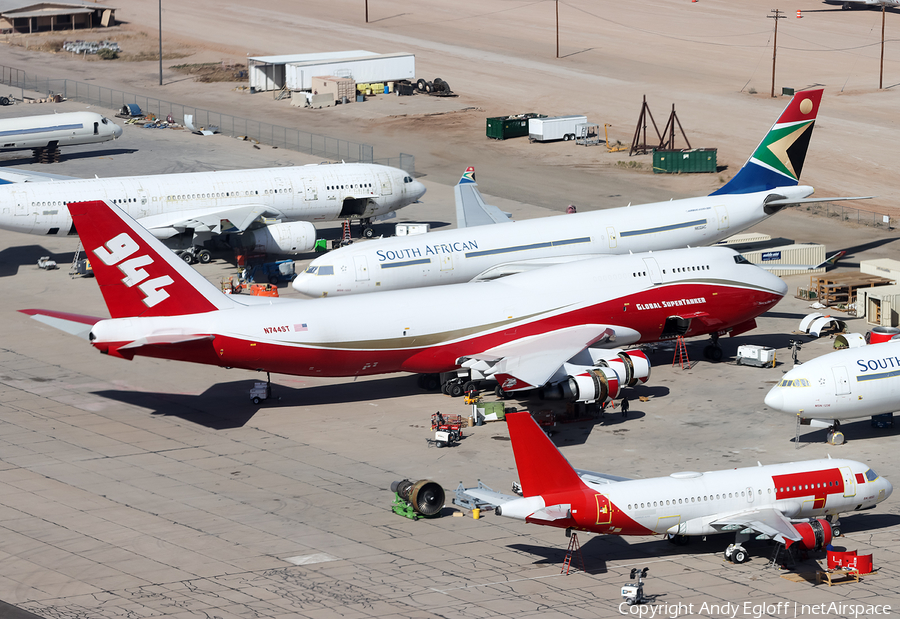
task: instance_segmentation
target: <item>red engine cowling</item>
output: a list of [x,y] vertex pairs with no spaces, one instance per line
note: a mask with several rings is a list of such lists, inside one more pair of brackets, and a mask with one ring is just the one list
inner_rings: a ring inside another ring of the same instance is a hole
[[802,539],[796,541],[786,540],[785,547],[790,547],[794,544],[798,544],[802,549],[809,550],[820,550],[832,542],[832,531],[830,523],[824,519],[815,519],[807,522],[793,523],[793,526]]
[[598,366],[604,364],[615,371],[622,386],[632,387],[639,383],[646,383],[650,375],[650,363],[644,352],[637,349],[624,351],[619,350],[602,351],[601,355],[595,355]]
[[540,394],[542,399],[553,400],[559,399],[580,402],[603,402],[618,396],[620,389],[619,377],[613,369],[608,367],[598,367],[588,369],[578,374],[569,376],[560,383],[543,387]]

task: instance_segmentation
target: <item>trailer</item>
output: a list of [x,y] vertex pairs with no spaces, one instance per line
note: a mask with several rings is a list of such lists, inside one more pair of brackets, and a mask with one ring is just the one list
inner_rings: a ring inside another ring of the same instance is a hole
[[566,141],[575,140],[578,133],[578,125],[583,125],[587,124],[587,117],[582,115],[571,115],[567,116],[542,118],[529,118],[528,123],[529,141],[543,142],[561,140]]

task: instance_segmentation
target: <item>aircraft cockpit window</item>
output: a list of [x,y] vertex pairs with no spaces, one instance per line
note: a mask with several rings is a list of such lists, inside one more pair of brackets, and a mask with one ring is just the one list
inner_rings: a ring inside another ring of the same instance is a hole
[[734,255],[734,260],[736,264],[752,264],[745,258],[741,255]]
[[317,266],[309,266],[305,271],[305,273],[311,274],[315,274],[318,268]]
[[780,387],[809,387],[810,385],[809,380],[804,378],[799,379],[782,379],[778,385]]
[[872,469],[868,469],[865,473],[865,478],[866,476],[867,481],[871,482],[877,480],[878,476]]
[[318,269],[318,276],[327,275],[334,275],[334,266],[320,266]]
[[108,119],[104,117],[101,120],[102,124],[106,125],[107,124],[109,123]]

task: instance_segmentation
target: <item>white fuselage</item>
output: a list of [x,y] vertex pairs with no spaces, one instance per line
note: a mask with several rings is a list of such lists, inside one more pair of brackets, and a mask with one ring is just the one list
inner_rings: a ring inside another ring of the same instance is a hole
[[767,218],[764,208],[768,196],[802,198],[812,193],[812,187],[796,186],[755,193],[709,196],[452,230],[359,243],[329,253],[316,259],[292,283],[296,290],[313,297],[337,295],[465,282],[478,278],[489,279],[528,268],[528,262],[563,260],[581,256],[636,253],[715,243]]
[[[586,324],[608,325],[617,335],[608,347],[661,339],[670,316],[685,312],[705,316],[692,322],[687,335],[703,334],[748,322],[775,304],[786,292],[784,281],[753,265],[735,260],[740,256],[727,248],[697,248],[646,255],[603,257],[522,274],[492,282],[461,284],[427,291],[412,289],[360,297],[349,296],[333,299],[291,300],[206,313],[99,321],[94,327],[92,345],[105,352],[133,350],[132,341],[152,341],[157,337],[215,335],[213,358],[189,351],[169,357],[233,367],[264,368],[271,371],[299,375],[350,376],[404,371],[428,373],[452,370],[461,356],[484,352],[507,342]],[[550,283],[554,288],[552,295],[545,292]],[[179,291],[164,289],[175,298]]]
[[781,381],[766,394],[765,402],[770,408],[797,415],[804,419],[813,419],[825,421],[850,419],[900,411],[900,342],[889,341],[857,348],[849,348],[824,355],[795,367],[786,373]]
[[71,218],[65,205],[70,202],[101,200],[117,205],[149,229],[180,216],[190,221],[192,212],[229,209],[252,205],[271,210],[272,217],[288,221],[329,221],[353,217],[373,218],[391,212],[418,200],[425,192],[424,186],[400,169],[375,164],[347,163],[259,169],[219,171],[143,176],[65,180],[0,185],[0,229],[39,235],[74,235]]
[[681,472],[667,477],[613,482],[592,481],[589,473],[581,475],[585,485],[583,498],[572,493],[531,496],[503,504],[502,515],[523,519],[545,507],[563,502],[571,506],[572,516],[579,528],[603,533],[626,534],[651,534],[706,535],[724,532],[723,522],[751,511],[773,509],[790,519],[830,516],[870,508],[892,494],[892,483],[876,474],[865,464],[849,460],[822,459],[816,460],[707,472]]
[[121,136],[122,128],[103,116],[93,112],[72,112],[68,113],[11,118],[0,120],[0,152],[41,148],[52,146],[70,146],[97,143],[112,140]]

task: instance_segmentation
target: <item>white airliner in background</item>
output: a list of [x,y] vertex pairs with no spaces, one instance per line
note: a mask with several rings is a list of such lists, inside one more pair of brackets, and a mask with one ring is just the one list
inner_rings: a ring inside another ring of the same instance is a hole
[[832,444],[842,444],[845,438],[840,430],[840,421],[895,412],[900,409],[900,341],[891,341],[832,352],[797,366],[786,373],[783,378],[765,397],[765,404],[773,409],[797,415],[803,424],[829,428],[827,439]]
[[96,112],[81,111],[65,113],[0,119],[0,152],[34,149],[36,157],[46,150],[48,155],[57,151],[59,147],[98,143],[116,139],[122,135],[122,127]]
[[876,6],[881,7],[900,7],[900,0],[824,0],[826,4],[830,4],[841,5],[842,10],[847,10],[859,7],[872,7]]
[[825,459],[707,472],[678,472],[666,477],[634,480],[574,469],[526,411],[506,415],[507,422],[523,497],[498,494],[486,489],[468,489],[465,493],[497,506],[496,514],[535,524],[614,535],[642,535],[667,534],[674,542],[686,541],[685,537],[735,532],[737,541],[725,550],[725,558],[739,564],[750,558],[742,543],[750,539],[771,539],[803,550],[819,550],[830,544],[832,537],[840,535],[839,514],[869,509],[891,496],[892,484],[863,463],[847,460]]
[[155,236],[175,249],[190,248],[181,254],[186,261],[209,262],[209,252],[200,248],[215,236],[243,233],[240,245],[268,253],[294,254],[312,251],[317,237],[313,223],[353,218],[362,219],[364,223],[415,202],[425,193],[425,187],[401,169],[368,163],[338,163],[288,167],[87,179],[63,179],[21,171],[0,170],[0,179],[9,179],[0,188],[0,228],[29,234],[59,236],[77,234],[65,204],[99,198],[117,205],[136,219]]
[[699,248],[600,258],[552,267],[495,281],[326,299],[266,299],[225,294],[165,248],[159,240],[117,208],[98,201],[68,204],[112,319],[103,319],[45,310],[25,310],[37,320],[85,337],[102,353],[126,359],[144,356],[303,376],[361,376],[400,372],[436,374],[466,367],[478,378],[496,379],[504,392],[551,386],[562,396],[585,402],[603,401],[647,376],[650,367],[641,351],[617,352],[613,348],[674,337],[753,329],[756,317],[773,307],[788,290],[782,280],[751,264],[729,248]]
[[720,190],[709,196],[513,222],[496,207],[485,204],[475,186],[473,167],[468,169],[456,187],[458,224],[465,227],[421,235],[396,237],[355,244],[316,258],[291,284],[297,291],[313,297],[330,296],[492,279],[561,262],[608,254],[622,254],[712,244],[761,221],[788,205],[828,199],[808,198],[813,187],[797,185],[823,90],[798,92],[738,174]]

